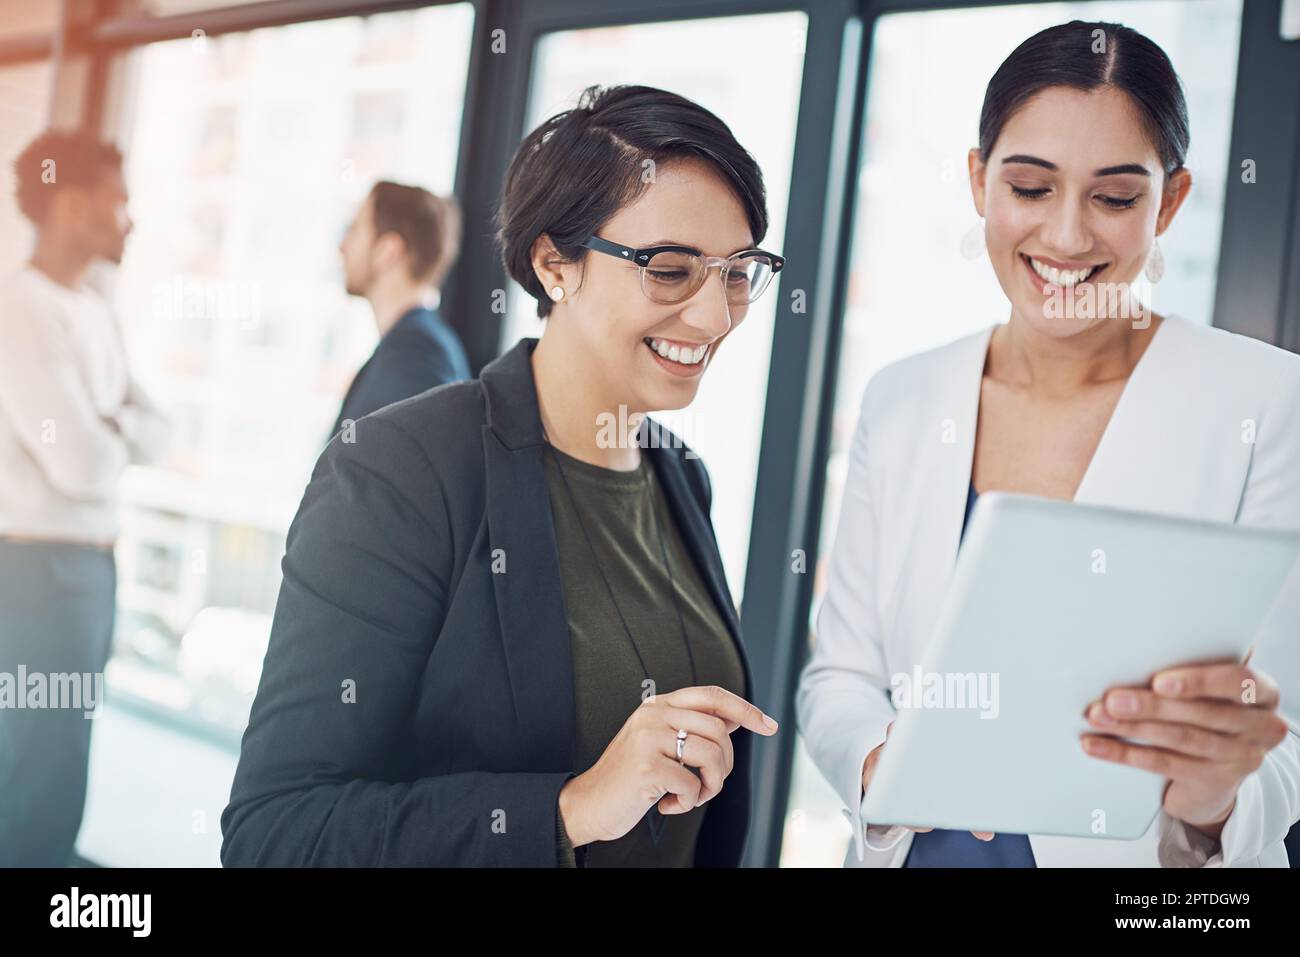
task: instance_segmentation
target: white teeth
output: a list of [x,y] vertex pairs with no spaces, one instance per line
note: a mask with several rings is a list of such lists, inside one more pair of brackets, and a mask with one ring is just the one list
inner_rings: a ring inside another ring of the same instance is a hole
[[688,346],[682,346],[655,339],[646,339],[647,344],[658,354],[665,359],[687,365],[697,364],[702,361],[708,351],[708,344],[692,348]]
[[1070,287],[1089,277],[1098,267],[1090,267],[1078,270],[1060,270],[1042,263],[1032,257],[1028,257],[1030,263],[1036,274],[1049,283],[1064,287]]

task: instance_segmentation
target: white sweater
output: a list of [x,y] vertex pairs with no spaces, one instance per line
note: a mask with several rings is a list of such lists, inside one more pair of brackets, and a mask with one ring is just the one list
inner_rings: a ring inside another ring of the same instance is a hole
[[168,424],[130,377],[122,336],[104,300],[88,287],[69,289],[27,264],[0,286],[0,535],[109,545],[118,533],[115,500],[117,482],[128,461],[155,461],[167,441]]

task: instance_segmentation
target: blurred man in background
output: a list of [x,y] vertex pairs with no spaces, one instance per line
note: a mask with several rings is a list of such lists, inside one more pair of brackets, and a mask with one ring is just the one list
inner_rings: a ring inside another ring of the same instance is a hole
[[460,240],[460,213],[453,199],[436,196],[422,188],[381,181],[374,186],[350,225],[340,245],[347,292],[369,300],[380,337],[377,348],[352,381],[331,436],[366,414],[444,383],[469,378],[470,369],[460,338],[437,314],[441,284],[458,256]]
[[36,246],[28,263],[0,284],[0,866],[65,866],[74,862],[74,848],[84,809],[91,729],[114,630],[116,570],[112,548],[118,531],[115,504],[117,482],[128,461],[154,461],[166,440],[167,424],[130,376],[122,334],[105,301],[85,281],[94,263],[119,264],[131,226],[120,152],[88,133],[48,131],[32,142],[14,163],[18,209],[36,226]]

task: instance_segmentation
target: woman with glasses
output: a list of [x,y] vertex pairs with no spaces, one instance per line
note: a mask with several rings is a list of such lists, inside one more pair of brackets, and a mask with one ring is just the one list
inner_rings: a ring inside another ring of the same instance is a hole
[[775,734],[776,724],[753,705],[750,673],[710,520],[711,487],[700,459],[643,414],[689,405],[718,350],[783,263],[759,247],[768,224],[761,170],[718,117],[673,93],[636,86],[586,90],[576,108],[551,117],[524,140],[509,167],[498,215],[498,238],[507,272],[537,301],[546,334],[521,341],[470,381],[437,388],[359,420],[351,443],[336,437],[321,457],[288,536],[282,591],[223,827],[222,861],[229,865],[736,866],[747,830],[752,736]]
[[[879,371],[864,393],[813,652],[798,689],[798,723],[813,759],[836,788],[854,830],[849,867],[1086,866],[1160,867],[1287,866],[1283,837],[1300,812],[1300,738],[1279,713],[1279,688],[1254,662],[1168,662],[1164,671],[1132,686],[1095,688],[1093,701],[1079,702],[1079,737],[1059,742],[1088,761],[1143,770],[1164,779],[1162,808],[1138,840],[961,831],[862,820],[859,810],[896,713],[888,689],[922,663],[975,499],[993,489],[1217,522],[1300,529],[1300,358],[1279,348],[1150,309],[1151,288],[1164,271],[1159,242],[1190,192],[1188,115],[1179,79],[1165,53],[1150,39],[1119,24],[1075,21],[1046,29],[1017,46],[990,79],[969,164],[972,199],[981,221],[972,232],[1007,298],[1009,319]],[[1295,618],[1274,621],[1285,647],[1295,642]],[[953,792],[979,782],[952,778]],[[1049,616],[1041,623],[1045,638],[1056,624]]]

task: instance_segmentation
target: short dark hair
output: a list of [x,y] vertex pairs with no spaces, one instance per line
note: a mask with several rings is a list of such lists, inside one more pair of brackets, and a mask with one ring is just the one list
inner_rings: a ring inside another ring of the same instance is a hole
[[[1108,86],[1124,91],[1134,101],[1167,175],[1184,164],[1190,141],[1188,114],[1181,82],[1164,50],[1144,35],[1119,23],[1074,21],[1045,29],[1021,43],[998,68],[987,87],[979,124],[979,147],[982,159],[986,162],[1006,122],[1025,102],[1045,88],[1063,85],[1086,91]],[[1094,53],[1094,44],[1104,36],[1104,51]]]
[[421,187],[405,185],[389,181],[380,181],[375,184],[371,191],[373,225],[376,238],[392,232],[402,238],[407,251],[409,272],[413,279],[439,284],[456,261],[459,253],[461,230],[460,208],[453,198],[438,196]]
[[62,130],[50,129],[40,134],[18,155],[13,164],[17,205],[22,214],[38,227],[45,219],[56,191],[68,187],[94,187],[109,171],[121,171],[124,159],[118,148],[87,130]]
[[710,163],[734,191],[744,208],[755,244],[760,243],[768,227],[765,186],[757,163],[716,115],[682,96],[647,86],[621,85],[586,87],[574,108],[552,116],[525,137],[509,165],[496,218],[497,238],[506,272],[536,300],[538,316],[546,318],[553,304],[533,270],[530,251],[537,238],[546,233],[566,262],[580,261],[587,251],[579,245],[649,186],[642,164],[648,159],[660,164],[679,159],[700,159]]

